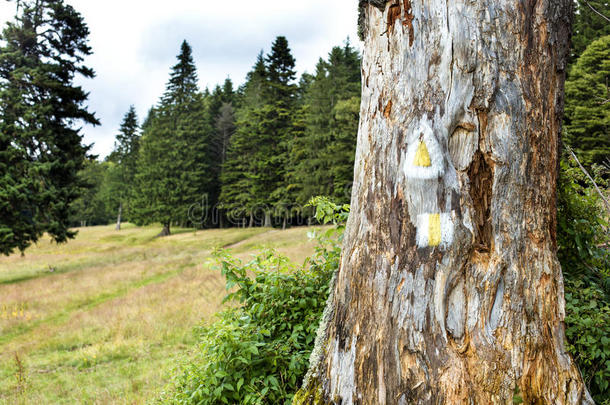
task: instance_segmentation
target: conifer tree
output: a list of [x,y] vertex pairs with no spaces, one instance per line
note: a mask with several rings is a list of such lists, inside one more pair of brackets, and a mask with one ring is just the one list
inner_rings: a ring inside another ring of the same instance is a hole
[[333,141],[328,144],[325,153],[327,159],[331,159],[335,163],[331,165],[329,175],[333,180],[331,197],[337,201],[348,202],[350,201],[353,178],[353,171],[355,155],[355,138],[358,128],[360,109],[360,96],[356,95],[346,99],[339,100],[333,109],[331,119],[333,123]]
[[156,114],[156,110],[154,106],[150,107],[145,118],[142,123],[140,127],[140,131],[141,135],[143,133],[151,127],[153,121],[154,121]]
[[566,98],[565,114],[566,128],[566,136],[565,141],[579,152],[585,164],[603,163],[610,155],[610,35],[606,35],[590,44],[572,67],[565,86]]
[[135,202],[139,223],[161,222],[163,226],[162,236],[170,234],[170,227],[172,223],[188,224],[190,207],[201,202],[209,191],[213,178],[210,174],[209,156],[210,130],[207,124],[203,99],[197,85],[198,79],[190,45],[183,41],[177,64],[173,66],[167,86],[159,104],[148,117],[141,142],[141,151],[138,159],[136,181],[138,185],[138,196]]
[[192,49],[185,39],[181,45],[180,53],[177,57],[178,63],[172,67],[172,71],[160,104],[165,108],[174,107],[180,111],[187,109],[191,103],[199,100],[201,96],[198,86],[198,77],[196,67],[192,55]]
[[[228,141],[232,131],[227,132],[228,127],[222,128],[218,128],[218,120],[224,104],[228,105],[232,109],[232,104],[235,96],[233,90],[233,85],[231,80],[227,78],[222,87],[218,85],[214,88],[213,92],[205,98],[206,104],[206,114],[207,126],[211,129],[209,157],[211,182],[211,187],[209,193],[209,201],[211,206],[216,206],[221,189],[221,185],[220,178],[222,169],[222,165],[225,159]],[[223,126],[230,123],[224,122]],[[226,115],[225,118],[230,118]]]
[[239,101],[240,107],[248,108],[254,108],[261,107],[265,102],[264,95],[267,85],[267,76],[268,74],[263,51],[260,51],[257,57],[257,59],[251,71],[247,74],[245,83],[241,87],[239,92],[241,96]]
[[258,56],[255,64],[246,77],[246,81],[238,91],[239,95],[235,101],[240,107],[235,110],[235,131],[232,135],[228,144],[226,158],[222,165],[221,180],[221,192],[219,198],[219,206],[234,224],[244,225],[247,220],[252,227],[253,223],[253,211],[255,207],[255,201],[253,193],[253,187],[255,175],[253,159],[256,151],[256,141],[252,134],[255,130],[254,113],[263,103],[263,87],[265,83],[267,73],[262,51]]
[[296,110],[296,103],[297,87],[294,81],[296,76],[295,61],[286,38],[282,36],[278,36],[272,45],[271,52],[266,56],[267,70],[267,85],[264,92],[265,104],[256,113],[256,120],[259,125],[254,135],[258,140],[258,150],[255,158],[256,166],[256,180],[253,185],[258,204],[265,212],[264,226],[271,226],[271,219],[272,213],[281,218],[284,224],[288,213],[286,207],[291,203],[290,194],[288,188],[288,165],[293,135],[293,120]]
[[574,15],[574,19],[572,39],[572,46],[571,53],[573,63],[577,59],[592,42],[602,37],[610,34],[610,7],[607,0],[576,0],[576,11]]
[[278,103],[286,104],[293,100],[295,95],[295,84],[293,83],[296,77],[295,66],[295,60],[291,53],[287,39],[283,36],[278,36],[272,45],[271,53],[266,56],[267,69],[268,89],[269,92],[267,100]]
[[71,226],[85,226],[106,225],[114,212],[109,212],[108,196],[109,172],[114,165],[112,162],[100,162],[94,158],[90,158],[85,161],[83,168],[79,171],[78,176],[82,187],[80,195],[71,205],[70,220]]
[[81,15],[71,6],[60,0],[47,0],[29,1],[18,1],[18,10],[15,20],[7,24],[0,37],[0,174],[0,252],[7,255],[15,249],[24,250],[46,231],[57,242],[65,242],[76,234],[69,230],[70,206],[80,193],[78,173],[83,166],[89,147],[83,145],[79,123],[100,124],[85,104],[89,95],[73,82],[77,75],[87,78],[95,77],[93,70],[83,65],[84,58],[92,52],[87,41],[89,31]]
[[254,208],[264,213],[264,226],[271,226],[271,218],[276,206],[285,204],[289,201],[287,187],[287,165],[289,158],[292,133],[292,121],[296,108],[296,99],[297,89],[294,83],[295,73],[295,62],[285,37],[279,36],[273,43],[271,52],[265,57],[260,53],[252,70],[247,77],[247,81],[243,88],[240,107],[236,113],[237,119],[237,130],[231,142],[223,176],[221,203],[224,209],[241,211],[252,218]]
[[130,213],[131,207],[130,203],[134,196],[134,192],[136,168],[140,137],[137,116],[134,105],[132,105],[125,115],[116,138],[114,149],[107,159],[115,164],[109,171],[109,175],[112,181],[108,182],[109,190],[110,204],[115,206],[118,211],[116,229],[120,230],[122,216]]
[[235,100],[235,93],[233,83],[232,81],[228,76],[224,83],[222,89],[222,99],[223,103],[233,103]]
[[131,105],[125,115],[119,129],[119,133],[117,134],[113,153],[111,154],[120,163],[133,166],[135,162],[131,161],[137,153],[139,145],[139,128],[137,114],[133,105]]
[[326,195],[340,201],[348,201],[352,180],[360,98],[360,56],[347,40],[345,47],[334,47],[329,54],[328,60],[320,59],[316,67],[316,72],[304,93],[305,129],[293,142],[292,155],[297,156],[290,172],[290,181],[294,186],[297,201],[302,205],[312,197],[318,195]]

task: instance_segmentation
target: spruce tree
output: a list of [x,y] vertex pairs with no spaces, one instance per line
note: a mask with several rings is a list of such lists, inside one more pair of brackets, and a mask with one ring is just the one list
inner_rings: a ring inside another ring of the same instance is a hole
[[266,56],[268,87],[268,101],[285,104],[290,102],[295,97],[295,84],[293,83],[296,77],[295,66],[295,60],[291,53],[287,39],[283,36],[278,36],[272,45],[271,52]]
[[201,96],[198,86],[198,77],[196,67],[192,55],[192,49],[185,39],[181,45],[180,53],[177,57],[178,63],[172,67],[169,80],[166,86],[166,89],[161,99],[161,105],[166,108],[174,107],[180,110],[184,110],[193,102],[198,100]]
[[356,146],[355,137],[357,136],[360,110],[360,96],[352,96],[351,98],[339,100],[333,109],[331,118],[333,122],[333,141],[327,145],[325,156],[335,162],[330,168],[329,175],[333,180],[331,197],[336,201],[346,202],[350,201],[352,188]]
[[292,151],[294,163],[291,167],[289,178],[296,195],[294,198],[302,205],[312,197],[318,195],[327,195],[339,201],[348,201],[351,187],[359,112],[360,94],[360,56],[348,41],[343,47],[334,47],[329,54],[328,60],[320,59],[316,67],[316,72],[312,79],[304,81],[307,87],[304,91],[304,129],[294,141]]
[[223,103],[233,103],[235,99],[235,93],[233,83],[231,79],[227,78],[224,83],[222,89],[222,99]]
[[287,41],[284,37],[278,37],[273,44],[271,52],[265,57],[260,53],[252,70],[248,73],[246,82],[242,88],[239,103],[240,107],[236,110],[237,129],[231,140],[222,176],[221,208],[229,211],[229,216],[234,217],[247,216],[251,225],[255,212],[265,215],[264,225],[270,226],[274,206],[283,200],[283,191],[285,187],[285,166],[289,150],[288,143],[290,138],[291,124],[296,88],[292,82],[295,76],[294,63]]
[[602,37],[610,34],[610,24],[607,19],[610,19],[610,8],[607,0],[576,0],[576,11],[574,15],[574,19],[572,39],[572,48],[571,53],[573,63],[577,59],[592,42]]
[[272,45],[271,52],[266,56],[267,70],[266,88],[263,92],[265,103],[255,114],[258,125],[257,129],[253,135],[258,139],[258,146],[255,158],[256,166],[255,170],[256,176],[253,189],[258,204],[265,212],[264,226],[271,226],[271,217],[273,213],[285,223],[291,201],[288,186],[288,167],[293,135],[293,121],[296,111],[296,102],[297,88],[294,82],[296,76],[295,67],[295,61],[286,38],[282,36],[278,36]]
[[242,224],[248,217],[249,224],[253,225],[252,220],[256,203],[254,194],[255,170],[254,158],[257,147],[255,140],[251,135],[254,131],[256,124],[253,120],[253,109],[240,109],[237,113],[236,131],[231,138],[228,147],[226,160],[222,166],[221,181],[222,186],[219,201],[219,206],[234,224]]
[[71,6],[60,0],[48,0],[18,1],[18,10],[15,20],[7,24],[0,37],[0,174],[0,252],[7,255],[15,249],[24,250],[46,232],[57,242],[65,242],[76,234],[69,230],[70,204],[78,197],[80,191],[78,173],[83,166],[89,147],[82,144],[79,123],[100,124],[86,106],[88,95],[81,87],[73,84],[77,75],[87,78],[95,77],[93,70],[83,65],[84,58],[92,53],[87,41],[89,31],[81,15]]
[[117,219],[117,230],[120,230],[121,223],[123,215],[129,216],[131,213],[131,202],[134,196],[135,178],[140,137],[137,116],[134,105],[132,105],[125,115],[116,138],[114,149],[107,159],[115,164],[109,174],[112,180],[108,182],[109,190],[109,194],[112,202],[118,212]]
[[566,134],[565,141],[577,151],[585,164],[603,163],[610,155],[610,34],[591,43],[578,59],[572,68],[565,86],[566,96],[565,116],[566,126]]
[[113,153],[112,154],[118,162],[128,165],[133,165],[132,159],[137,155],[139,144],[139,128],[137,114],[133,105],[131,105],[125,114],[119,129],[119,133],[117,134]]
[[79,171],[78,176],[82,187],[80,196],[71,204],[70,221],[70,226],[85,226],[106,225],[115,211],[110,212],[109,207],[113,206],[108,203],[108,185],[110,184],[109,173],[114,163],[108,162],[100,162],[94,158],[86,159],[83,168]]
[[267,84],[267,78],[268,74],[263,51],[260,51],[257,57],[257,59],[251,71],[247,74],[245,83],[241,87],[239,92],[241,96],[238,103],[245,108],[254,108],[261,107],[265,102],[264,93],[266,92]]
[[263,90],[266,80],[267,72],[262,52],[258,56],[255,64],[246,77],[246,82],[241,86],[235,99],[236,105],[241,106],[235,110],[235,130],[229,141],[225,160],[223,164],[220,178],[221,182],[221,192],[219,198],[219,206],[227,217],[235,224],[240,225],[248,221],[252,226],[255,203],[253,191],[255,176],[254,157],[257,149],[256,140],[254,136],[256,126],[255,113],[263,103]]
[[223,139],[223,135],[218,129],[216,123],[222,107],[226,100],[231,101],[232,95],[225,96],[224,89],[226,86],[228,92],[232,93],[232,83],[227,79],[230,82],[225,84],[222,88],[218,84],[211,93],[205,99],[205,104],[206,112],[205,114],[206,124],[210,130],[210,139],[208,155],[210,167],[209,166],[210,180],[209,201],[211,206],[215,206],[217,202],[221,187],[220,180],[222,161],[223,163],[223,150],[226,150],[225,140]]
[[277,37],[267,57],[260,54],[244,85],[240,89],[236,112],[236,131],[230,141],[227,159],[223,166],[221,202],[223,208],[248,216],[255,212],[259,215],[264,212],[264,224],[269,225],[273,216],[285,225],[296,203],[305,204],[312,196],[323,194],[342,200],[348,200],[351,187],[360,98],[360,55],[348,42],[344,47],[335,47],[329,55],[329,61],[320,61],[316,76],[303,75],[298,87],[295,83],[294,61],[285,37]]
[[162,236],[170,234],[170,227],[172,223],[188,224],[189,220],[189,209],[202,201],[210,190],[213,177],[210,173],[210,129],[207,125],[204,102],[197,84],[197,74],[190,46],[185,40],[182,44],[177,64],[173,66],[167,86],[159,104],[149,116],[142,135],[140,155],[138,159],[136,181],[138,185],[138,196],[135,202],[138,222],[143,223],[160,222],[163,226]]

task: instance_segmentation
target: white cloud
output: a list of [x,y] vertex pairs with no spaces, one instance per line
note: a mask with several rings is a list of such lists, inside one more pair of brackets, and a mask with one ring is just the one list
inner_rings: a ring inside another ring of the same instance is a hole
[[[95,128],[87,127],[83,130],[86,144],[95,142],[94,153],[104,156],[111,151],[115,135],[123,115],[131,104],[135,105],[141,119],[156,101],[163,91],[182,39],[186,39],[192,46],[202,88],[222,83],[229,75],[236,85],[241,84],[260,50],[268,51],[273,40],[278,35],[285,35],[288,39],[300,73],[307,71],[312,72],[319,57],[325,57],[333,45],[340,45],[349,36],[354,44],[359,45],[356,34],[357,0],[324,0],[290,1],[272,0],[219,2],[206,0],[175,0],[171,2],[136,0],[66,0],[83,15],[91,31],[90,41],[94,54],[86,61],[98,73],[95,79],[82,82],[83,87],[90,92],[90,109],[96,112],[103,125]],[[0,22],[4,23],[14,14],[14,4],[0,0]]]

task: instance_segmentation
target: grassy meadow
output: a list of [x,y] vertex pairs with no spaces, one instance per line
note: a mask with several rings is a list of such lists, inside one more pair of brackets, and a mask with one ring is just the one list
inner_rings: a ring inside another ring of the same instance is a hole
[[139,228],[128,224],[119,232],[112,226],[81,228],[76,239],[64,245],[56,245],[45,239],[28,249],[24,256],[17,254],[0,258],[0,404],[36,403],[41,404],[141,404],[155,397],[166,385],[173,369],[186,356],[195,340],[191,329],[202,320],[211,319],[220,308],[225,292],[223,279],[211,259],[213,248],[224,247],[243,260],[267,247],[274,248],[299,264],[312,253],[315,243],[307,239],[310,228],[295,228],[284,231],[261,228],[194,231],[177,228],[172,236],[155,239],[160,227]]

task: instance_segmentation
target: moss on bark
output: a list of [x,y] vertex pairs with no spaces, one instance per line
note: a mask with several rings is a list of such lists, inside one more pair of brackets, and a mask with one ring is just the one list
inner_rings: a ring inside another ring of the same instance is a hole
[[323,392],[321,384],[317,378],[310,378],[307,385],[300,389],[294,396],[292,404],[295,405],[331,405],[330,403],[325,401],[323,397]]

